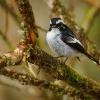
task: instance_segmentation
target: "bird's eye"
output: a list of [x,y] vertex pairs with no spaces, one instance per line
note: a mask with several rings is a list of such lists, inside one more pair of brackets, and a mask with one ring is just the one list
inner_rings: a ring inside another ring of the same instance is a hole
[[59,24],[60,28],[62,25],[61,21]]
[[59,23],[59,26],[61,26],[61,23]]

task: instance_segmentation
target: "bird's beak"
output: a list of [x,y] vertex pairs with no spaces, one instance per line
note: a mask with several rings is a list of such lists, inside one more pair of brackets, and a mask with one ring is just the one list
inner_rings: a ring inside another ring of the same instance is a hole
[[55,24],[49,25],[53,28],[57,28],[57,25]]

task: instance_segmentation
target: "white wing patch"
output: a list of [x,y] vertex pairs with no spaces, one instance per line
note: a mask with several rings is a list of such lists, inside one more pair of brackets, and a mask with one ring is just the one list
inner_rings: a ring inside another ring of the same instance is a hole
[[73,38],[71,37],[72,40],[68,41],[70,43],[79,43],[83,48],[83,46],[80,41],[75,38]]

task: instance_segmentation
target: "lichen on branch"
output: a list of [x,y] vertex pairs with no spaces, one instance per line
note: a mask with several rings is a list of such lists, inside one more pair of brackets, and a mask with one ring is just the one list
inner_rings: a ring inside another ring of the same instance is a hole
[[84,93],[80,92],[80,91],[73,88],[69,86],[65,86],[56,84],[53,82],[47,82],[44,80],[40,80],[36,78],[29,76],[31,75],[21,73],[6,69],[1,69],[0,72],[1,75],[4,75],[9,77],[13,79],[17,79],[21,84],[25,85],[29,85],[38,86],[42,88],[53,90],[55,92],[59,93],[60,95],[65,94],[69,96],[73,97],[77,96],[78,98],[87,100],[92,99],[90,96]]
[[32,8],[28,0],[15,0],[16,4],[17,2],[18,9],[21,15],[22,19],[22,23],[21,24],[22,28],[24,31],[24,37],[26,41],[25,42],[27,43],[36,44],[37,40],[36,38],[38,37],[37,29],[35,23],[34,14],[33,16]]
[[[96,98],[100,98],[100,87],[99,83],[96,82],[81,75],[73,69],[62,62],[61,62],[55,58],[49,55],[35,46],[37,40],[35,39],[38,37],[35,25],[34,17],[33,15],[32,8],[30,5],[28,0],[15,0],[22,18],[22,24],[21,22],[22,28],[24,33],[17,47],[14,51],[10,52],[7,53],[0,57],[0,74],[16,79],[24,84],[31,85],[39,86],[43,87],[47,89],[50,89],[63,94],[67,94],[72,93],[71,97],[72,95],[73,97],[73,93],[75,93],[74,96],[78,96],[77,95],[81,97],[82,96],[84,97],[88,95],[91,97]],[[14,65],[13,66],[17,64],[20,65],[22,61],[25,56],[27,57],[24,59],[31,63],[37,65],[44,70],[55,79],[61,80],[67,83],[71,86],[71,88],[69,87],[72,91],[66,90],[62,87],[58,86],[59,85],[49,83],[43,80],[42,81],[32,77],[28,75],[17,72],[15,72],[8,70],[7,70],[3,68],[12,65]],[[72,23],[70,27],[72,27],[72,31],[73,30],[77,31],[75,27],[76,27],[74,21],[70,20],[69,15],[66,16],[67,13],[65,8],[58,2],[59,5],[56,5],[56,3],[54,3],[57,11],[53,10],[57,15],[62,14],[63,18],[66,18],[66,22],[68,17],[70,22],[71,23]],[[83,32],[81,28],[79,31],[79,32]],[[34,45],[29,45],[32,44]],[[75,33],[77,33],[76,31]],[[24,39],[23,37],[24,35]]]
[[59,80],[61,80],[67,83],[73,87],[92,96],[96,98],[100,98],[100,84],[92,80],[81,75],[73,69],[70,67],[66,65],[62,62],[61,62],[55,58],[49,55],[43,51],[36,47],[33,47],[33,49],[30,49],[30,56],[27,60],[30,62],[39,66],[53,77]]

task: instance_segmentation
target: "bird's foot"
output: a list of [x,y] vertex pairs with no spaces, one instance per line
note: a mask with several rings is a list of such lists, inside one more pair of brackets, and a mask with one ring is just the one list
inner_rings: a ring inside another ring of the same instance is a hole
[[37,74],[41,73],[40,72],[41,67],[39,66],[36,73]]
[[67,57],[64,62],[65,64],[68,59]]
[[[57,59],[65,56],[59,56],[55,58],[57,58]],[[64,62],[65,64],[68,58],[66,58]]]
[[81,61],[79,57],[75,57],[77,58],[80,63]]
[[54,57],[58,59],[58,58],[65,57],[63,56],[57,56],[59,57]]

